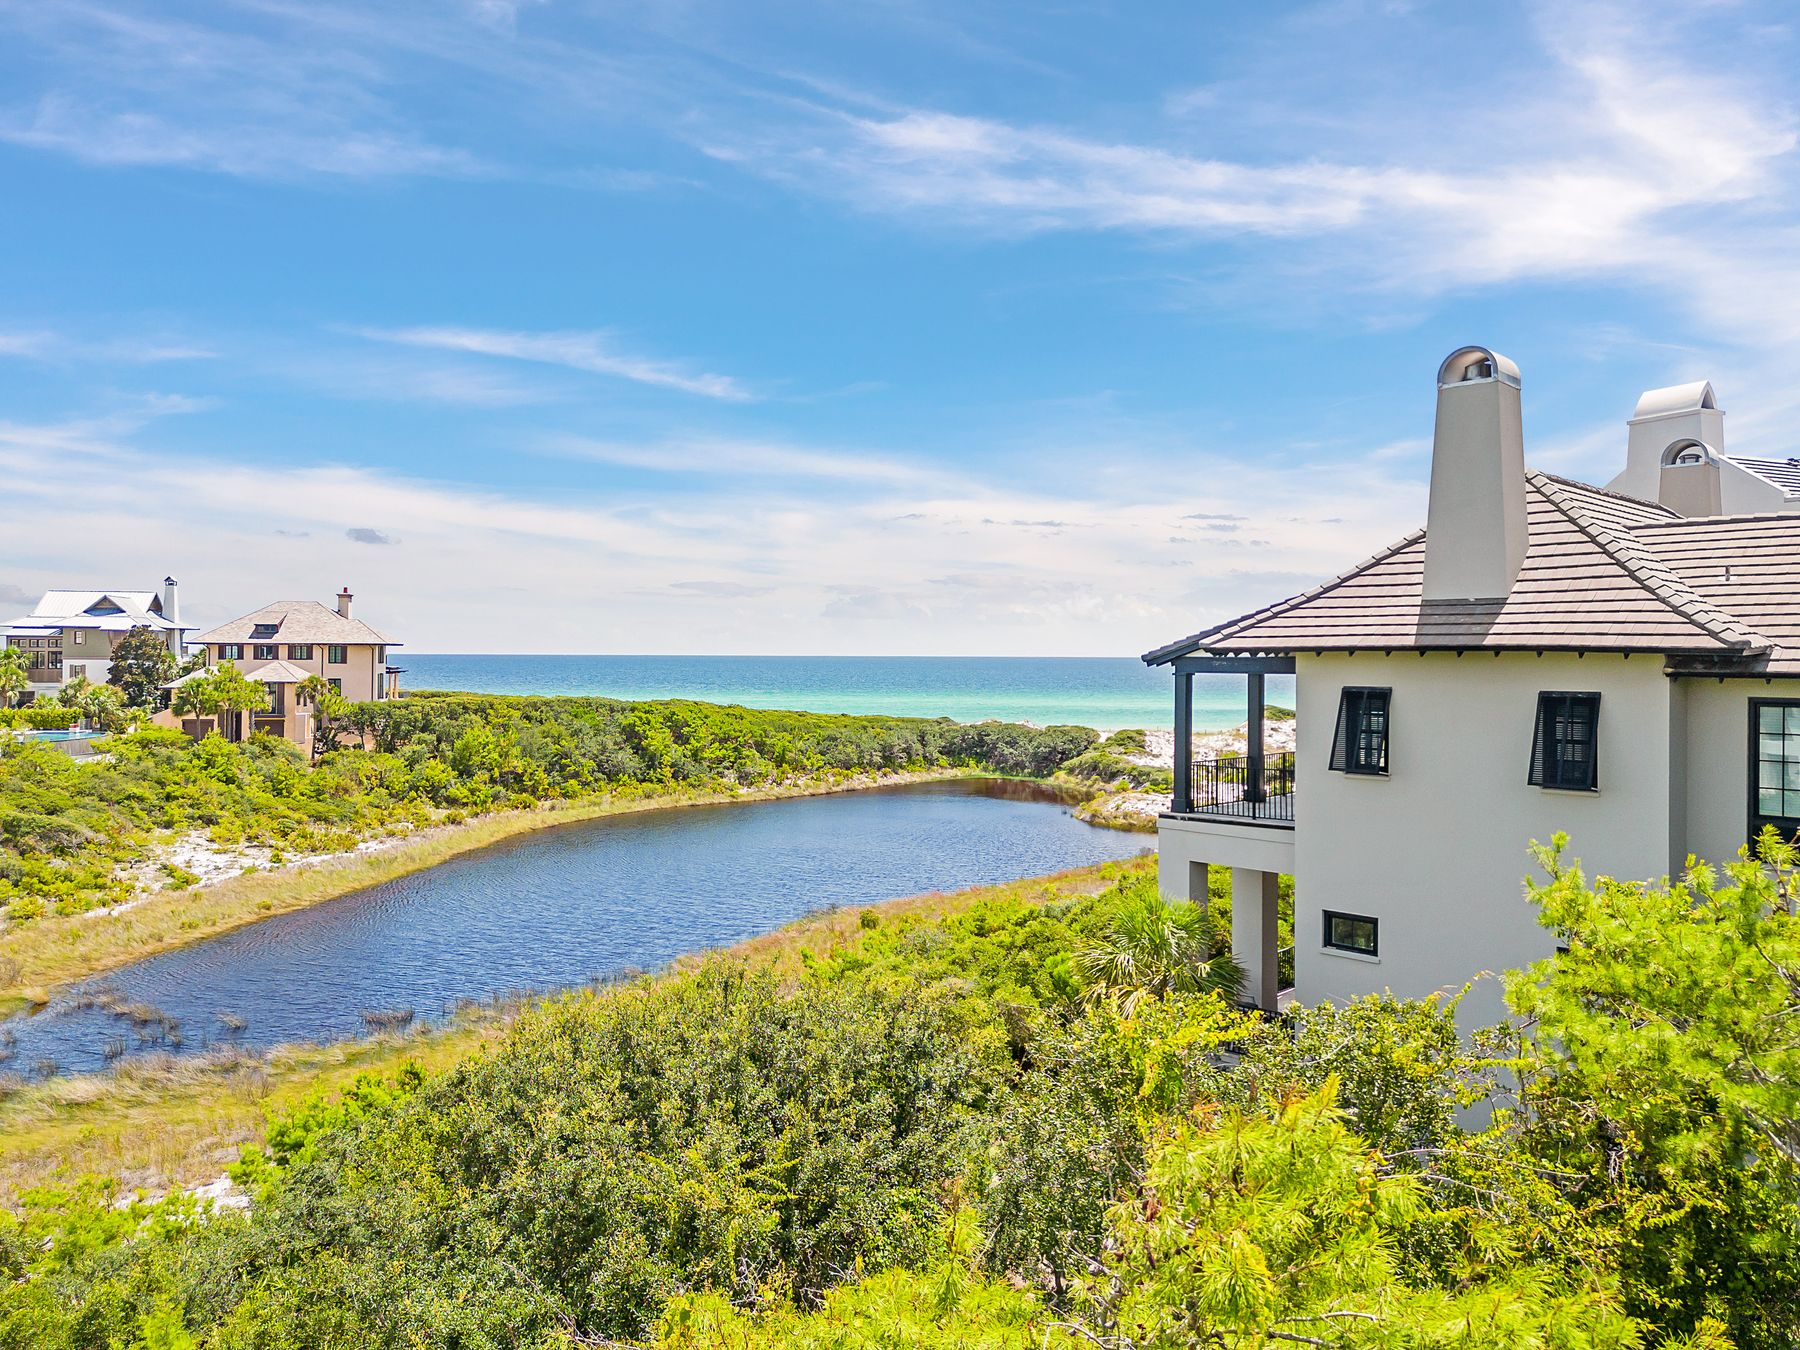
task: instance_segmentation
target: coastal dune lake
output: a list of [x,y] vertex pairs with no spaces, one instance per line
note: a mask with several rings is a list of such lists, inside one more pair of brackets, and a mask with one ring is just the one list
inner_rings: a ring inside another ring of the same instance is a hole
[[[684,953],[731,944],[829,906],[855,906],[913,894],[1007,881],[1137,854],[1149,838],[1085,825],[1035,784],[962,779],[767,802],[656,810],[545,829],[460,856],[436,867],[130,965],[58,992],[44,1009],[0,1023],[0,1052],[11,1046],[10,1071],[34,1074],[102,1069],[110,1060],[154,1051],[192,1053],[229,1044],[251,1048],[356,1037],[387,1013],[439,1021],[460,1002],[575,986],[634,970],[654,970]],[[141,1030],[114,1010],[123,1003],[153,1009],[170,1022]]]

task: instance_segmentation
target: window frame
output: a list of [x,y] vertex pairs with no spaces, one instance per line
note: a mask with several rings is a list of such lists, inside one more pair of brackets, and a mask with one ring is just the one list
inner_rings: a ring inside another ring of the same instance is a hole
[[[1377,917],[1327,909],[1322,911],[1323,920],[1322,933],[1322,945],[1327,951],[1342,952],[1357,956],[1378,959],[1380,955],[1379,921]],[[1337,942],[1333,936],[1333,920],[1341,920],[1359,924],[1368,924],[1370,929],[1370,941],[1367,947]]]
[[[1761,752],[1761,719],[1764,708],[1793,709],[1800,712],[1800,699],[1766,698],[1753,697],[1747,700],[1748,718],[1746,797],[1747,842],[1753,842],[1766,824],[1774,826],[1784,839],[1792,839],[1800,827],[1800,816],[1773,816],[1760,811],[1760,769],[1763,759]],[[1787,736],[1784,716],[1783,738]],[[1785,766],[1789,762],[1785,758],[1779,761]],[[1788,790],[1784,785],[1780,790],[1785,794]],[[1793,762],[1800,765],[1800,756]]]
[[[1533,732],[1527,779],[1528,785],[1546,790],[1580,792],[1598,792],[1599,729],[1601,701],[1600,691],[1543,690],[1538,692],[1533,719]],[[1557,700],[1580,701],[1589,707],[1585,782],[1571,781],[1563,770],[1569,761],[1561,752],[1552,757],[1551,748],[1567,745],[1550,734],[1554,725],[1555,704]],[[1553,765],[1557,771],[1553,782],[1550,775]]]
[[329,677],[327,680],[328,685],[334,693],[342,695],[342,679],[337,677]]
[[[1329,764],[1330,770],[1360,777],[1387,777],[1390,770],[1392,708],[1392,687],[1342,685]],[[1380,717],[1378,761],[1371,765],[1361,753],[1370,734],[1365,725],[1369,711],[1377,705]],[[1351,725],[1353,703],[1357,725]]]
[[242,660],[243,643],[220,643],[218,647],[217,660],[222,661],[230,660],[235,662]]
[[348,644],[327,644],[326,664],[333,665],[348,665]]
[[280,659],[280,644],[274,643],[252,643],[253,660],[262,661],[274,661]]
[[294,643],[287,645],[288,661],[311,661],[313,657],[313,643]]

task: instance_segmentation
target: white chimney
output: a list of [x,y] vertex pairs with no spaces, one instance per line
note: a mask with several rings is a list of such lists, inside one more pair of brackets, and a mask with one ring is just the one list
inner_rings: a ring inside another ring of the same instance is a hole
[[1714,390],[1706,380],[1644,392],[1638,401],[1628,427],[1627,465],[1608,485],[1610,490],[1650,501],[1660,500],[1661,470],[1672,463],[1689,444],[1697,442],[1718,456],[1724,453],[1724,413],[1717,406]]
[[343,587],[337,597],[337,613],[348,620],[351,615],[353,596],[347,587]]
[[1528,543],[1519,370],[1512,361],[1483,347],[1465,347],[1451,354],[1440,367],[1429,498],[1423,590],[1424,600],[1498,599],[1507,595],[1522,565]]
[[1660,469],[1656,499],[1660,504],[1685,517],[1708,517],[1722,514],[1722,481],[1719,461],[1710,448],[1696,439],[1676,443],[1665,452]]
[[[169,623],[178,625],[180,621],[178,602],[178,582],[171,576],[165,576],[162,583],[161,602],[162,615]],[[178,661],[183,657],[183,637],[178,627],[169,631],[166,642]]]

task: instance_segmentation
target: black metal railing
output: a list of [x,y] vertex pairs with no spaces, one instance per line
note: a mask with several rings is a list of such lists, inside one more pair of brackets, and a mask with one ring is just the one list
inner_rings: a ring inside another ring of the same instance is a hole
[[1192,768],[1192,809],[1193,813],[1291,823],[1294,819],[1294,753],[1284,752],[1266,757],[1259,775],[1254,772],[1250,757],[1196,761]]

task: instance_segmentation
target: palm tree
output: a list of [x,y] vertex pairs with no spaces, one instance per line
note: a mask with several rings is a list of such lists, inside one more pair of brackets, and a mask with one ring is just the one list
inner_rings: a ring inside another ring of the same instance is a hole
[[1124,1013],[1131,1014],[1145,997],[1161,998],[1173,993],[1215,990],[1234,998],[1244,974],[1228,952],[1213,954],[1211,929],[1205,909],[1187,900],[1171,905],[1150,889],[1129,893],[1113,913],[1099,943],[1077,954],[1078,964],[1092,984],[1089,996],[1117,998]]
[[343,729],[342,722],[351,705],[320,675],[309,675],[295,686],[295,702],[313,706],[312,748],[315,757],[338,748],[338,738]]
[[241,674],[233,662],[223,661],[208,679],[213,683],[211,692],[222,721],[225,714],[232,714],[234,734],[229,739],[241,739],[241,715],[246,712],[261,711],[269,706],[269,696],[266,686]]
[[8,646],[0,649],[0,708],[8,707],[29,687],[28,660],[24,649]]

